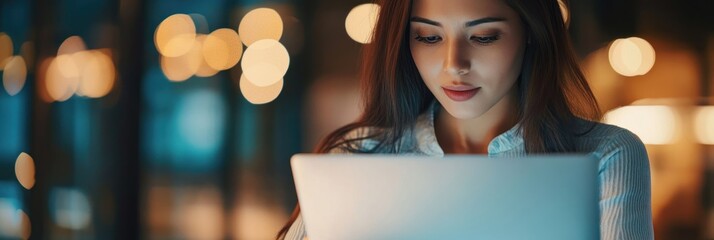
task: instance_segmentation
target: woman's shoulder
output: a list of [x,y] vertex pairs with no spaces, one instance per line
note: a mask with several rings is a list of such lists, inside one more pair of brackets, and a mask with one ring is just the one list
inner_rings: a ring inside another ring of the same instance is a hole
[[578,137],[578,142],[581,146],[582,149],[586,149],[603,159],[609,159],[615,157],[642,158],[647,159],[646,149],[643,142],[636,134],[629,130],[621,127],[605,123],[583,120],[583,123],[587,123],[591,129],[581,136]]
[[642,143],[638,136],[634,133],[629,130],[615,125],[599,122],[581,119],[580,118],[580,123],[581,129],[586,129],[585,134],[581,134],[580,138],[609,141]]

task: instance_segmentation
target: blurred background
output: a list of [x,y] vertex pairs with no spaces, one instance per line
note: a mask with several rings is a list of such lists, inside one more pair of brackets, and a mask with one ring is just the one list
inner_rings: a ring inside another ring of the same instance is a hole
[[[1,0],[0,5],[0,70],[3,86],[0,92],[0,239],[272,239],[297,203],[289,165],[290,155],[300,152],[310,152],[320,138],[359,115],[358,65],[361,45],[369,42],[369,31],[378,7],[361,0],[34,0]],[[580,0],[560,4],[586,75],[606,115],[602,121],[632,129],[646,144],[651,163],[654,225],[657,239],[714,239],[714,10],[714,0]]]

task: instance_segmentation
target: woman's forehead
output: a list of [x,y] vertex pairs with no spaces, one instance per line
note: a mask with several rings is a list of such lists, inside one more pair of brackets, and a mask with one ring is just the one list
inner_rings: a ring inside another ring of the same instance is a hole
[[413,3],[411,15],[429,19],[437,21],[441,20],[446,21],[450,21],[459,19],[465,21],[489,17],[507,18],[516,14],[514,10],[509,7],[504,0],[413,0]]

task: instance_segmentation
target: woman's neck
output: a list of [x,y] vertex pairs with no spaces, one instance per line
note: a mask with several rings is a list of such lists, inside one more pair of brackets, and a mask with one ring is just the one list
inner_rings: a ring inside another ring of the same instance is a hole
[[458,119],[453,117],[446,111],[439,111],[435,118],[434,122],[436,138],[444,153],[449,153],[464,154],[468,153],[475,154],[484,154],[488,153],[488,145],[495,137],[512,128],[517,122],[517,103],[514,90],[509,95],[505,97],[485,113],[479,117],[474,119]]

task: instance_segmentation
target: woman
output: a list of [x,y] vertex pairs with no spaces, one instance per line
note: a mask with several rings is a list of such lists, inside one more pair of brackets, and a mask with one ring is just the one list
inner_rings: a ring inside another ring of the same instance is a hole
[[[363,61],[363,90],[364,112],[359,120],[333,132],[318,147],[318,153],[373,153],[422,154],[434,156],[457,153],[487,154],[491,156],[515,156],[536,153],[555,153],[570,152],[591,153],[599,158],[601,239],[652,239],[649,162],[643,143],[632,133],[624,129],[596,122],[602,117],[595,99],[579,67],[567,33],[557,0],[380,0],[381,11],[371,44],[365,46]],[[305,233],[297,206],[290,220],[280,232],[277,238],[304,239]]]

